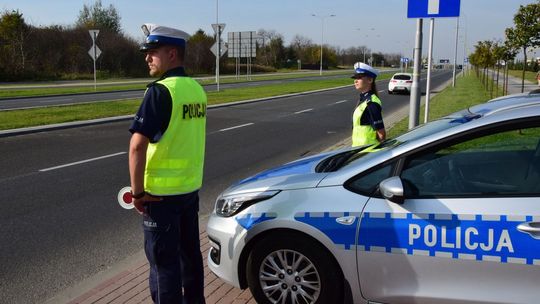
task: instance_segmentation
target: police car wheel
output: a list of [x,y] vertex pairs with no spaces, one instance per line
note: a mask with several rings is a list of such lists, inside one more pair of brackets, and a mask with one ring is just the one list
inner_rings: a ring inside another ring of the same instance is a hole
[[332,257],[322,246],[301,236],[293,234],[288,236],[280,236],[272,235],[262,240],[254,246],[248,258],[247,265],[247,279],[249,287],[257,303],[298,303],[302,304],[325,303],[340,303],[343,292],[342,284],[343,280],[337,266]]

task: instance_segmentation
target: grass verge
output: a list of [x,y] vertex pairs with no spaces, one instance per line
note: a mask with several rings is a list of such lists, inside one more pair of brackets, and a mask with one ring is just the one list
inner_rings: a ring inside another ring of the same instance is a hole
[[[113,81],[109,83],[105,82],[98,83],[97,90],[94,90],[93,83],[88,83],[77,85],[69,85],[63,86],[56,84],[51,84],[37,85],[36,87],[28,88],[23,87],[11,89],[12,85],[0,86],[0,98],[28,97],[35,96],[44,96],[68,94],[74,94],[117,91],[124,90],[145,90],[147,83],[153,81],[148,79],[138,80],[131,79],[132,84],[126,83],[122,84],[118,84]],[[256,75],[252,75],[252,81],[276,80],[283,79],[293,79],[307,77],[317,77],[318,73],[294,73],[290,72],[290,74],[284,74],[274,75],[270,74]],[[234,77],[225,77],[220,79],[220,84],[231,83],[236,83],[251,82],[242,75],[237,79]],[[327,71],[322,76],[345,75],[350,74],[350,71],[339,70],[335,71]],[[196,80],[202,85],[210,85],[215,83],[214,77],[207,77]],[[59,87],[50,87],[55,85]]]
[[[430,111],[428,121],[432,121],[468,107],[485,102],[491,99],[489,91],[485,89],[480,80],[474,73],[470,73],[462,77],[458,77],[456,81],[456,87],[449,86],[437,95],[430,99]],[[389,138],[393,138],[408,131],[409,116],[396,124],[388,131]],[[422,123],[424,120],[425,106],[421,106],[419,118]]]
[[[525,80],[531,81],[532,82],[536,84],[537,82],[536,77],[536,73],[534,72],[529,71],[525,71]],[[521,81],[522,77],[522,70],[509,70],[509,75],[513,76],[520,79]]]

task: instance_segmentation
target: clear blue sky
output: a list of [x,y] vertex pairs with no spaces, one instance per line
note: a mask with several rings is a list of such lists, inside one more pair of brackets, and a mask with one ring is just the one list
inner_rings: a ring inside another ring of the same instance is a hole
[[[271,1],[249,0],[219,0],[219,23],[226,23],[225,32],[234,31],[256,31],[260,29],[274,30],[284,36],[287,45],[296,34],[312,39],[314,43],[319,44],[321,40],[321,19],[310,14],[325,15],[335,14],[335,17],[325,19],[324,28],[324,43],[345,48],[352,46],[366,45],[374,50],[389,53],[399,53],[411,58],[415,37],[416,19],[406,19],[407,0],[336,0],[332,1],[310,0],[277,0]],[[155,23],[179,28],[193,34],[199,27],[209,34],[213,33],[211,24],[216,22],[216,0],[161,0],[151,1],[129,0],[101,0],[104,6],[114,5],[120,13],[123,31],[134,38],[141,39],[140,25],[146,22]],[[467,46],[471,51],[478,40],[504,39],[504,29],[513,25],[513,17],[520,5],[534,3],[534,0],[461,0],[460,37],[458,55],[459,61],[463,56],[466,36]],[[84,4],[93,4],[95,1],[63,0],[3,0],[0,6],[1,10],[17,9],[24,14],[25,21],[35,26],[56,25],[73,25]],[[456,18],[440,18],[435,20],[434,59],[453,58],[455,41]],[[427,46],[429,30],[429,21],[424,18],[424,54],[427,54]],[[540,49],[530,54],[540,57]]]

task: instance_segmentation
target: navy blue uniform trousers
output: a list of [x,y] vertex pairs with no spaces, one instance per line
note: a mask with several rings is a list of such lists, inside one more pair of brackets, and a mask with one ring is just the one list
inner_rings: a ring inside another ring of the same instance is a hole
[[202,256],[200,250],[198,214],[199,204],[198,191],[189,194],[164,197],[162,201],[145,203],[143,221],[145,251],[150,267],[149,283],[151,295],[154,302],[161,304],[172,303],[179,304],[204,303],[204,282]]

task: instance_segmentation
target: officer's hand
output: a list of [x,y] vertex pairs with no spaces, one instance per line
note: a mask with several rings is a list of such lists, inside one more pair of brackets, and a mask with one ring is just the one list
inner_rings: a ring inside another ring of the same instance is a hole
[[133,199],[132,202],[137,212],[142,215],[145,213],[144,210],[144,204],[147,202],[152,202],[161,201],[162,199],[163,198],[156,197],[146,194],[144,196],[138,199]]

